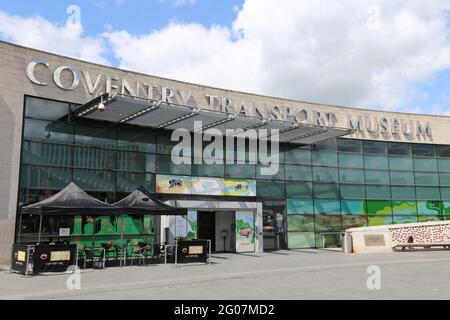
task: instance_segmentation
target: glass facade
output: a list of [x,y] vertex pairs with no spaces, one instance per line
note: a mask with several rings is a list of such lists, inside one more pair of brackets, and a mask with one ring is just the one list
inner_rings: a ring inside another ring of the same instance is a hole
[[[170,132],[152,131],[128,127],[113,127],[109,124],[68,122],[64,117],[71,108],[70,104],[27,97],[23,134],[19,205],[35,203],[44,199],[57,192],[73,181],[90,194],[109,203],[117,201],[141,185],[154,193],[156,174],[170,174],[203,177],[217,177],[255,179],[257,196],[250,201],[283,200],[286,204],[284,212],[287,227],[286,240],[289,248],[322,247],[321,232],[337,232],[352,227],[443,220],[450,216],[450,146],[443,146],[342,139],[333,139],[307,147],[280,146],[280,170],[276,176],[260,176],[259,164],[237,165],[174,165],[170,159],[170,152],[175,143],[170,141]],[[35,228],[35,222],[29,222],[30,228]]]

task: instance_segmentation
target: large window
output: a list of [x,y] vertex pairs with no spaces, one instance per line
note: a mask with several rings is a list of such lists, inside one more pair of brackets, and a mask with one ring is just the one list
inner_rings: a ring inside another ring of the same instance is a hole
[[[86,121],[68,122],[66,116],[71,104],[35,98],[26,98],[24,121],[19,194],[19,204],[29,204],[46,199],[73,181],[90,194],[103,201],[114,202],[141,185],[155,193],[156,174],[256,180],[256,198],[258,202],[285,200],[288,227],[287,238],[290,248],[322,246],[321,233],[327,231],[337,232],[352,227],[423,221],[440,221],[450,217],[450,146],[376,141],[345,138],[332,139],[310,146],[280,145],[279,171],[276,175],[266,176],[261,174],[262,164],[194,164],[172,164],[170,153],[178,141],[171,141],[171,133],[161,130],[145,130],[132,126],[107,126],[100,122]],[[35,221],[29,220],[29,228],[35,228]]]

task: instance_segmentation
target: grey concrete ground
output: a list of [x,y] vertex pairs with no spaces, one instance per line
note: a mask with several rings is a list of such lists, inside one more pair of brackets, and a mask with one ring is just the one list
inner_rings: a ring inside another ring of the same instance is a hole
[[[346,255],[336,251],[320,250],[296,250],[250,255],[214,254],[211,265],[194,264],[177,267],[170,265],[165,265],[138,267],[112,268],[104,270],[83,270],[81,274],[81,290],[66,290],[67,274],[38,276],[30,278],[11,273],[4,269],[0,271],[0,299],[183,299],[349,299],[450,299],[450,251],[409,252],[399,253]],[[366,284],[368,276],[367,269],[369,265],[378,265],[381,271],[381,290],[369,290]]]

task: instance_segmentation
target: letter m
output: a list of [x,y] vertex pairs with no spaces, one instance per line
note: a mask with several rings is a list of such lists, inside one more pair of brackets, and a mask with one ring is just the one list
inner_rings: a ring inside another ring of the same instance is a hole
[[363,121],[362,116],[355,117],[357,118],[355,119],[354,120],[350,114],[348,117],[348,128],[351,129],[355,129],[359,132],[362,132],[363,130]]

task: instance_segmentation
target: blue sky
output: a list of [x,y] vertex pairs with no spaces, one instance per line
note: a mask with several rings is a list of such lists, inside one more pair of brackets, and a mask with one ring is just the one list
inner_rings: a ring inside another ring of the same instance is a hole
[[[37,1],[21,0],[10,1],[0,0],[0,39],[57,53],[165,77],[237,90],[321,103],[386,110],[435,114],[450,114],[450,4],[448,0],[422,1],[388,0],[333,1],[249,0],[99,0],[67,1],[41,0]],[[65,10],[71,5],[80,6],[82,32],[65,27],[68,16]]]

